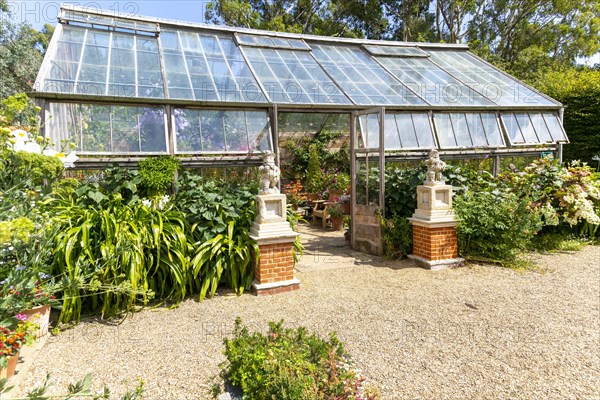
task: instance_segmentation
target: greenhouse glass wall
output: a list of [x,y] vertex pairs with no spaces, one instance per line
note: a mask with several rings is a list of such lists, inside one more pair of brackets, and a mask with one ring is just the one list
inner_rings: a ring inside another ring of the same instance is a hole
[[204,165],[257,163],[261,152],[272,151],[278,153],[280,136],[295,134],[288,124],[280,130],[278,123],[282,116],[294,116],[298,125],[318,122],[318,114],[346,114],[349,128],[357,133],[354,148],[367,155],[371,150],[384,158],[422,158],[429,149],[436,148],[446,158],[481,157],[539,153],[552,150],[560,155],[561,144],[568,141],[561,123],[562,107],[560,103],[540,93],[474,55],[463,45],[395,42],[324,37],[252,30],[123,15],[63,5],[50,45],[37,78],[33,94],[41,104],[44,134],[58,143],[65,139],[75,143],[81,168],[108,162],[134,160],[151,155],[169,154],[181,156],[184,163]]

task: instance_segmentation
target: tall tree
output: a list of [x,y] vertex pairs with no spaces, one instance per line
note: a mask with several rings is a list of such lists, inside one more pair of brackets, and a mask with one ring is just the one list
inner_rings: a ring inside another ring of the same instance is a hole
[[19,92],[26,92],[31,91],[44,54],[54,29],[51,25],[46,24],[41,33],[26,24],[16,23],[12,21],[6,1],[0,0],[1,19],[0,32],[0,98],[4,98]]
[[209,3],[205,16],[208,22],[233,26],[260,29],[331,36],[356,37],[381,37],[387,27],[387,21],[378,0],[252,0],[248,1],[232,0],[216,0]]
[[537,67],[556,65],[573,65],[577,57],[592,55],[600,50],[600,1],[596,0],[573,1],[569,0],[499,0],[491,2],[484,0],[477,0],[479,12],[473,14],[468,27],[468,40],[476,51],[494,61],[502,63],[504,67],[522,77],[527,78],[529,73]]
[[434,31],[433,27],[435,16],[430,10],[431,0],[386,0],[382,1],[389,24],[387,37],[394,40],[418,42],[427,41],[435,41]]

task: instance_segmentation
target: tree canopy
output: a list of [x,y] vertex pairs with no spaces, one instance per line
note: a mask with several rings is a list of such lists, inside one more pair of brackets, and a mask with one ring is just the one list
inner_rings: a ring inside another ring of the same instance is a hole
[[590,56],[600,51],[600,0],[495,0],[381,0],[251,0],[247,2],[238,0],[213,0],[208,6],[205,16],[208,22],[240,27],[332,36],[358,37],[407,41],[422,41],[456,43],[469,43],[472,50],[525,79],[537,68],[574,64],[578,57]]
[[53,26],[46,24],[42,31],[37,31],[27,24],[17,23],[11,20],[6,2],[0,0],[0,18],[2,22],[0,28],[0,100],[19,92],[27,92],[31,91],[45,51],[54,30]]

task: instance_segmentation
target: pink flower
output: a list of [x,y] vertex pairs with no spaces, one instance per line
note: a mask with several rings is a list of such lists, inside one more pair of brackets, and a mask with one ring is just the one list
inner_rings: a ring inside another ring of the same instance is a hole
[[27,320],[27,316],[23,314],[17,314],[16,317],[18,320],[23,321]]

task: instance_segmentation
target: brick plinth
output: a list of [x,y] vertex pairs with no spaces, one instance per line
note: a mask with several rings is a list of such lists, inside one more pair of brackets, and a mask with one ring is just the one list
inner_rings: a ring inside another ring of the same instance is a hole
[[413,224],[413,255],[426,260],[436,261],[441,260],[454,259],[458,258],[458,246],[455,226],[439,227],[429,227]]
[[255,278],[253,285],[254,292],[258,295],[266,295],[280,293],[295,290],[299,288],[299,280],[294,278],[294,262],[292,250],[292,242],[268,244],[259,245],[260,251],[260,257],[254,268]]

